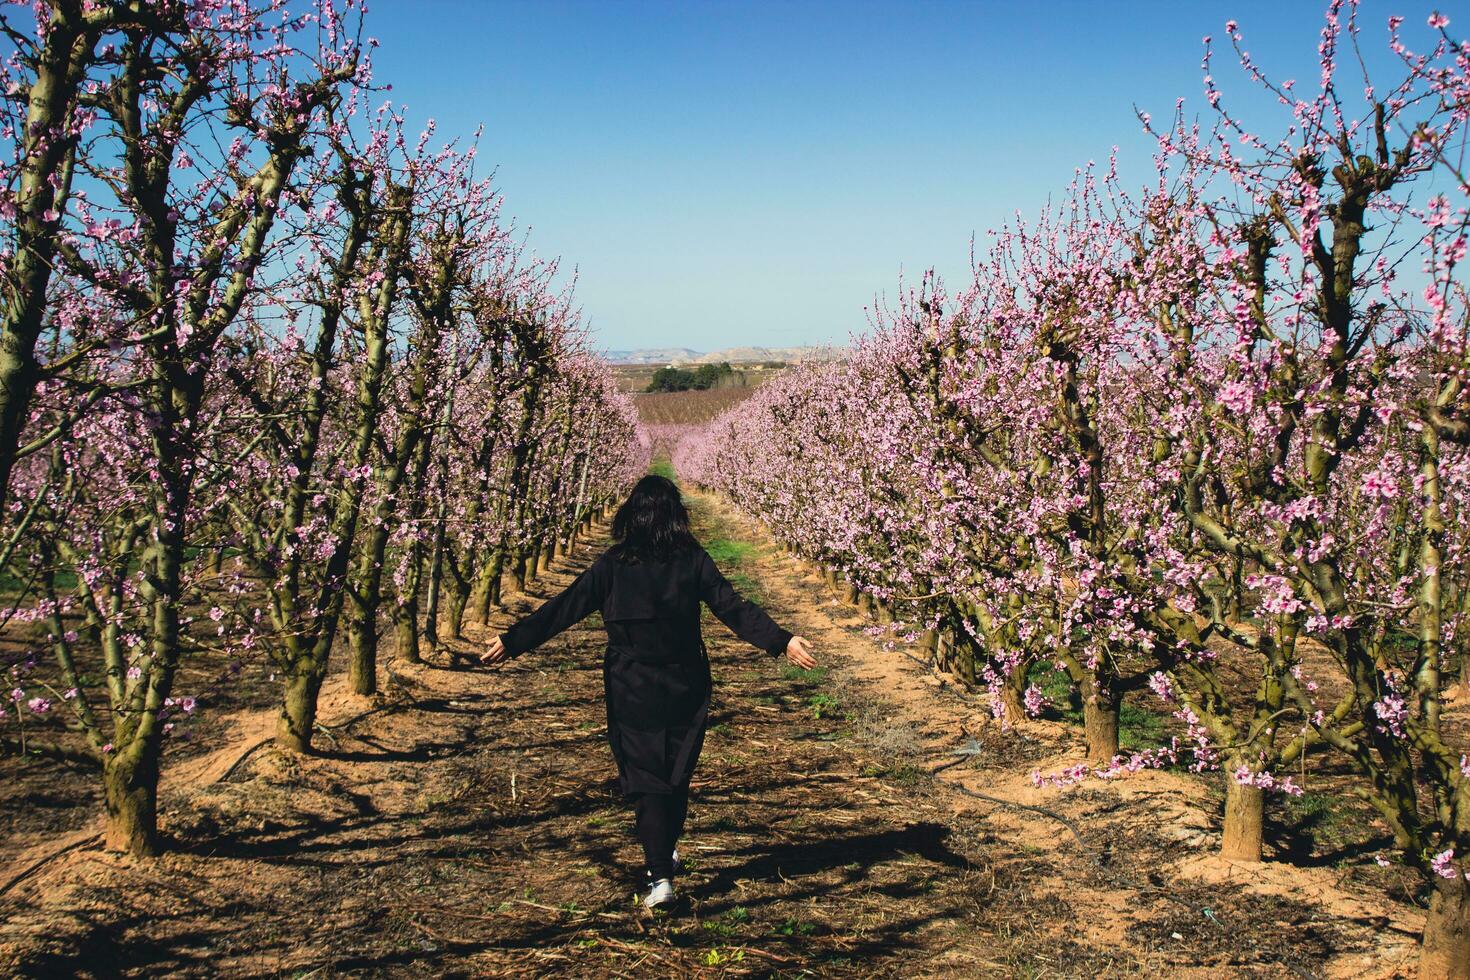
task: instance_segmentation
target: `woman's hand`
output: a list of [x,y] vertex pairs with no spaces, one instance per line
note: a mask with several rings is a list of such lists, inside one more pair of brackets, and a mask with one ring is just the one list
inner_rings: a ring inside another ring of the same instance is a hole
[[497,635],[491,641],[485,653],[481,655],[480,660],[483,665],[490,666],[498,665],[508,659],[508,653],[501,636]]
[[810,642],[801,636],[793,636],[786,648],[786,657],[790,663],[804,670],[810,670],[817,668],[817,662],[810,652],[811,646]]

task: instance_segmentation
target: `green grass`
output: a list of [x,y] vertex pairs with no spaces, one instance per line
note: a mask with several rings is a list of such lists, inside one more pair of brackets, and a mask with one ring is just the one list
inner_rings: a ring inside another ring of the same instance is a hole
[[[6,571],[0,571],[0,594],[7,595],[19,595],[28,585],[34,594],[37,580],[19,578]],[[70,570],[63,569],[57,571],[54,578],[54,586],[58,593],[70,593],[75,591],[78,580],[76,574]]]
[[1294,826],[1311,828],[1316,834],[1329,837],[1341,837],[1350,827],[1355,817],[1350,808],[1346,807],[1342,799],[1326,794],[1306,791],[1301,797],[1286,796],[1282,802],[1285,821]]
[[649,473],[652,475],[662,476],[672,481],[676,481],[676,475],[670,459],[665,457],[653,461],[649,468]]
[[1119,710],[1119,741],[1121,747],[1130,749],[1151,748],[1160,744],[1164,737],[1164,726],[1162,717],[1125,699]]
[[749,556],[754,549],[754,545],[748,542],[738,541],[725,538],[718,538],[705,543],[705,548],[713,560],[720,564],[740,565]]
[[829,672],[827,668],[819,667],[808,670],[796,666],[792,664],[787,664],[782,668],[781,677],[786,680],[796,681],[804,684],[816,686],[826,680]]
[[742,566],[755,550],[755,545],[749,542],[717,537],[705,543],[705,550],[726,575],[733,588],[743,596],[758,604],[762,603],[764,594],[761,584],[753,575],[741,570]]
[[1081,724],[1083,718],[1080,701],[1076,695],[1069,675],[1064,671],[1046,663],[1036,663],[1030,668],[1028,682],[1035,684],[1052,705],[1052,710],[1065,720]]
[[726,576],[731,586],[745,598],[758,604],[764,604],[764,594],[760,583],[752,576],[739,572]]

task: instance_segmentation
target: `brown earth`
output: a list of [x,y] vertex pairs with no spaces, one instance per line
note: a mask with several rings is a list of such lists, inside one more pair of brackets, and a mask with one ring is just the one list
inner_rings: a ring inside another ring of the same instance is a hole
[[[1367,855],[1382,844],[1371,825],[1326,826],[1336,811],[1273,810],[1274,862],[1252,867],[1218,862],[1219,781],[1170,770],[1046,791],[1030,785],[1031,771],[1052,772],[1082,758],[1080,731],[1057,721],[1002,732],[974,697],[941,681],[824,590],[813,570],[773,547],[767,534],[711,498],[695,495],[698,529],[737,584],[814,642],[830,670],[807,674],[766,661],[712,622],[707,627],[718,687],[711,731],[696,779],[680,904],[672,914],[647,915],[632,903],[642,864],[604,740],[596,617],[500,672],[394,665],[394,691],[373,705],[331,689],[321,755],[294,758],[262,742],[273,713],[241,708],[224,748],[177,765],[166,779],[163,812],[174,850],[155,862],[135,862],[96,850],[80,800],[61,796],[50,819],[0,801],[27,854],[10,845],[2,884],[75,835],[79,846],[43,864],[0,898],[0,968],[20,976],[208,975],[320,977],[344,975],[997,977],[1001,976],[1410,977],[1421,918],[1392,870],[1379,869]],[[569,581],[604,541],[593,540],[508,611],[516,615]]]
[[655,426],[672,425],[694,425],[708,422],[750,396],[755,390],[755,385],[741,387],[731,387],[673,392],[639,393],[632,397],[644,424]]

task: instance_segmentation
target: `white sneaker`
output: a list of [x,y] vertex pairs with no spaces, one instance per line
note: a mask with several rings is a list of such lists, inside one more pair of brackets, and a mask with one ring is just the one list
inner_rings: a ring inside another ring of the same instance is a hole
[[642,898],[642,903],[646,909],[653,909],[673,902],[676,896],[672,882],[667,879],[661,879],[653,883],[648,893]]

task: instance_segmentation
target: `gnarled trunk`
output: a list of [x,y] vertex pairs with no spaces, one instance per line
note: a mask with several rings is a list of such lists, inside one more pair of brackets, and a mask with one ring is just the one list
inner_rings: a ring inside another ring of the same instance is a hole
[[159,770],[158,749],[145,743],[136,750],[128,750],[105,761],[103,773],[106,818],[105,822],[104,843],[107,849],[141,857],[158,855],[160,849],[157,832],[157,789]]
[[311,665],[304,664],[294,669],[286,684],[282,705],[276,727],[275,744],[290,751],[305,753],[310,751],[320,689],[324,672]]

